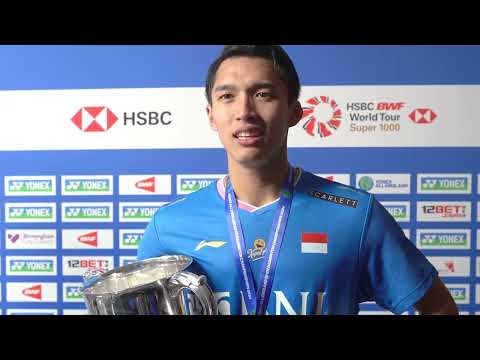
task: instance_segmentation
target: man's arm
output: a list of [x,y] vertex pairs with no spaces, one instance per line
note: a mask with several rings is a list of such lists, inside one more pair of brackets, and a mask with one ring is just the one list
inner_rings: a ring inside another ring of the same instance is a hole
[[458,309],[450,293],[441,280],[438,277],[433,283],[429,290],[425,294],[422,299],[417,302],[413,307],[418,311],[420,315],[458,315]]

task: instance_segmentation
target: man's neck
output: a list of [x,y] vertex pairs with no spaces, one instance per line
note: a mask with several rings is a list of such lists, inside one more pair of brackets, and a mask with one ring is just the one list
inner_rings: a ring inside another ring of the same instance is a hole
[[256,207],[259,207],[272,202],[278,198],[282,188],[287,178],[289,169],[288,160],[284,159],[276,163],[272,163],[263,167],[246,167],[229,160],[229,177],[238,200]]

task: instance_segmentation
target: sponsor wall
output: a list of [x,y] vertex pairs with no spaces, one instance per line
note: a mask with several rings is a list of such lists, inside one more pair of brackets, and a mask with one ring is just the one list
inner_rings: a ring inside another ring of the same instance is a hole
[[[167,66],[172,75],[152,87],[140,76],[120,86],[112,80],[100,83],[94,70],[86,83],[65,73],[70,82],[62,86],[45,77],[42,82],[3,89],[0,93],[0,166],[1,170],[0,197],[0,275],[1,279],[0,300],[2,314],[84,314],[85,308],[80,293],[83,272],[90,267],[110,269],[133,261],[146,224],[159,207],[208,185],[226,173],[226,158],[216,134],[208,128],[202,84],[207,65],[213,58],[212,47],[186,47],[181,50],[198,52],[199,61],[205,65],[186,85],[181,67],[159,61],[157,69]],[[315,67],[304,59],[319,57],[332,47],[287,47],[291,52],[304,83],[300,100],[304,109],[302,121],[289,132],[289,152],[291,163],[318,175],[372,192],[399,223],[406,235],[428,258],[437,269],[464,315],[480,312],[480,207],[479,124],[475,113],[480,86],[456,79],[454,71],[432,83],[427,81],[405,60],[398,60],[410,73],[408,81],[388,78],[385,63],[375,78],[353,75],[342,85],[324,85]],[[384,314],[388,312],[372,303],[361,304],[361,314]],[[459,60],[465,51],[480,60],[480,51],[455,47]],[[179,47],[162,47],[161,54],[173,56]],[[365,55],[375,62],[371,47],[365,47]],[[400,47],[399,54],[420,50]],[[348,52],[359,51],[355,48],[339,47]],[[89,55],[77,49],[79,57]],[[110,53],[102,62],[115,57]],[[130,48],[121,51],[143,51]],[[443,62],[432,55],[432,61]],[[416,313],[411,308],[406,314]]]

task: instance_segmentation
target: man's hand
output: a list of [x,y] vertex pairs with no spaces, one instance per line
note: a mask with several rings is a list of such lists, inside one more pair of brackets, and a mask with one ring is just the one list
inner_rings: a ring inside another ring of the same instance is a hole
[[441,280],[437,278],[421,300],[418,301],[413,307],[418,311],[420,315],[458,315],[458,309],[450,293]]

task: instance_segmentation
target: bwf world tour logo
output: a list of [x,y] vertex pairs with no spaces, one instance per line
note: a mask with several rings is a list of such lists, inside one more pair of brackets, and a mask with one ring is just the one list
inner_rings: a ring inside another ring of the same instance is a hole
[[88,132],[103,132],[108,130],[117,122],[118,118],[109,108],[102,106],[98,106],[94,107],[83,107],[73,116],[71,120],[81,131]]
[[303,125],[303,129],[311,136],[319,135],[321,138],[330,136],[340,127],[342,120],[342,111],[338,106],[336,101],[326,96],[320,96],[318,97],[313,97],[305,101],[312,106],[303,107],[302,119],[308,118]]

